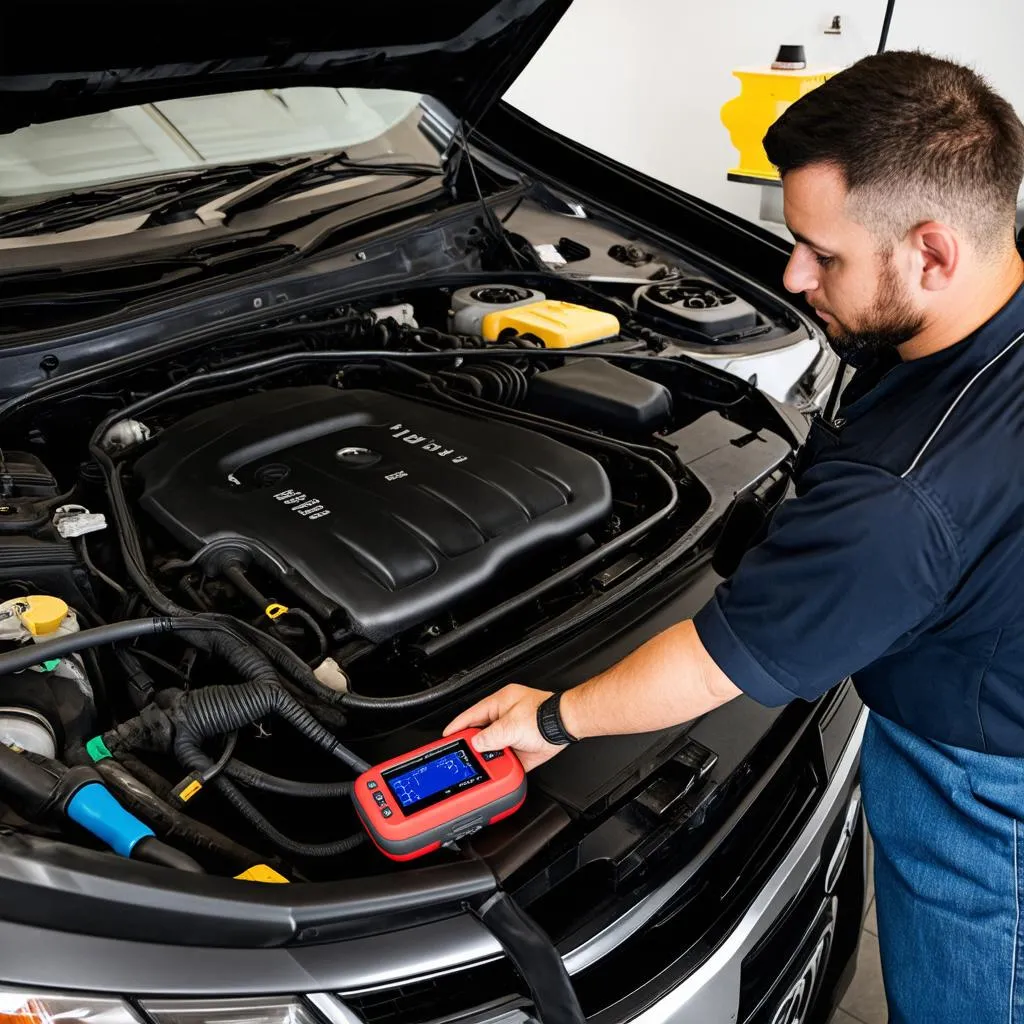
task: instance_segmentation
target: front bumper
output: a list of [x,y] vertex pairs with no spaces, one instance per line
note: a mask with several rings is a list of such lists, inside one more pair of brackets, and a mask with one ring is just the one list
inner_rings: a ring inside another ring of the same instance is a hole
[[[864,708],[824,796],[795,843],[731,935],[698,970],[632,1020],[637,1024],[721,1024],[826,1019],[848,981],[850,954],[855,951],[863,913],[866,845],[861,813],[858,776],[860,747],[868,715]],[[794,989],[806,992],[812,981],[804,1015],[777,1016],[794,998]],[[803,941],[783,941],[783,933],[790,936],[804,931]],[[759,986],[749,975],[756,971],[767,975]],[[803,912],[805,920],[786,920]],[[818,942],[824,937],[825,948],[818,953]],[[772,949],[772,937],[778,937],[777,948]],[[855,935],[851,951],[849,933]]]
[[[735,927],[698,967],[673,982],[667,971],[636,989],[627,1010],[614,1006],[591,1017],[592,1024],[695,1022],[702,1024],[774,1024],[778,1021],[823,1024],[850,977],[863,913],[866,862],[858,783],[859,754],[867,713],[852,707],[855,725],[836,746],[830,780],[807,819]],[[83,992],[135,992],[175,998],[215,994],[219,998],[285,992],[300,993],[332,1024],[361,1024],[362,1018],[336,994],[380,986],[394,992],[395,977],[436,978],[441,988],[458,984],[466,962],[487,963],[502,954],[494,938],[466,914],[445,921],[345,942],[291,949],[216,949],[127,942],[69,931],[52,932],[0,920],[0,948],[4,949],[3,983],[19,986],[58,987]],[[680,891],[684,879],[677,879],[649,894],[620,925],[631,933],[655,925],[657,912]],[[457,1015],[463,1024],[510,1024],[529,1016],[530,1006],[492,1005]],[[593,946],[570,951],[564,958],[570,975],[600,964],[604,951]],[[470,993],[484,1002],[492,993],[485,989]],[[806,1002],[792,1013],[793,999]]]
[[[868,712],[856,703],[844,741],[830,757],[830,780],[800,829],[783,848],[777,864],[732,930],[696,970],[681,968],[678,982],[669,976],[672,969],[644,976],[643,963],[636,963],[636,987],[627,999],[589,1016],[590,1024],[793,1024],[824,1024],[852,975],[864,909],[866,870],[866,847],[858,779],[860,748]],[[564,955],[564,962],[582,997],[580,982],[590,972],[608,970],[601,963],[634,935],[665,932],[663,910],[677,900],[693,872],[691,865],[633,906],[614,926]],[[321,1011],[335,1009],[331,1024],[353,1024],[352,1011],[376,1024],[425,1020],[426,1016],[409,1011],[400,999],[407,992],[390,985],[326,998]],[[464,1024],[522,1024],[531,1019],[532,1006],[503,1001],[454,1014],[434,1013],[434,1021]],[[470,985],[483,999],[500,991],[480,977],[459,976],[459,972],[440,972],[435,980],[438,1000],[453,986]],[[392,1000],[393,1009],[385,1010],[378,1000]]]

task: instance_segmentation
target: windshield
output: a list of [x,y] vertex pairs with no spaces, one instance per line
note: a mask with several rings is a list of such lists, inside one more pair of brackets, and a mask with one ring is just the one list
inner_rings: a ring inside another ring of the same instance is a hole
[[0,138],[0,205],[16,199],[19,205],[37,196],[103,186],[142,177],[341,150],[352,160],[440,164],[438,152],[419,128],[421,94],[378,89],[291,88],[250,91],[172,100],[26,127]]

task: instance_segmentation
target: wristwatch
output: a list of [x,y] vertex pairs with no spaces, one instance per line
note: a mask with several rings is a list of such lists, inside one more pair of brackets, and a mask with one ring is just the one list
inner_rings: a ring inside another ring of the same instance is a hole
[[537,725],[542,736],[551,744],[561,746],[579,741],[565,727],[560,712],[560,702],[563,692],[557,692],[544,700],[539,706],[537,712]]

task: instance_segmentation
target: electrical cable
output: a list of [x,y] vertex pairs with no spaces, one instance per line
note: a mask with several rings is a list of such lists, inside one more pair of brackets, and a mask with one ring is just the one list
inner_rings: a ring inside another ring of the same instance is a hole
[[881,33],[876,53],[880,54],[885,51],[895,5],[895,0],[888,0],[883,20]]
[[234,780],[245,786],[274,794],[299,798],[326,799],[343,797],[351,794],[353,783],[349,781],[309,782],[284,778],[264,772],[233,758],[224,769],[224,773]]
[[[247,577],[240,563],[231,561],[220,568],[220,573],[263,612],[271,605],[270,599],[257,588]],[[302,608],[288,607],[286,611],[282,612],[275,621],[288,616],[298,617],[312,634],[318,645],[320,656],[325,658],[329,649],[329,643],[325,634],[314,618]]]
[[313,844],[296,841],[280,832],[270,821],[249,802],[231,780],[222,775],[215,780],[214,785],[246,820],[272,843],[286,852],[296,856],[314,858],[325,858],[336,857],[352,851],[362,844],[366,838],[365,832],[359,832],[339,840],[325,843]]
[[164,659],[140,647],[131,647],[131,655],[141,658],[161,668],[174,676],[183,683],[186,688],[191,687],[191,681],[185,673]]
[[209,783],[224,771],[226,767],[231,760],[237,743],[238,734],[236,730],[228,734],[223,752],[217,762],[201,773],[200,779],[205,784]]
[[125,588],[96,566],[89,552],[85,536],[80,536],[77,540],[77,545],[80,556],[88,571],[94,576],[106,584],[122,598],[127,598],[127,592]]

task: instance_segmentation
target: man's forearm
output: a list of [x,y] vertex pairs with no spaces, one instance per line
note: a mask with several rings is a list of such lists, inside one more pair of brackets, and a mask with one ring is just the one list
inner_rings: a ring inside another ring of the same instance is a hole
[[564,693],[561,703],[561,715],[566,728],[578,737],[653,731],[688,721],[730,700],[741,692],[721,671],[706,652],[691,621],[685,621],[674,626],[653,638],[607,671]]

